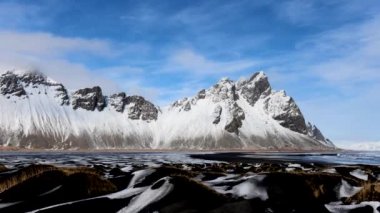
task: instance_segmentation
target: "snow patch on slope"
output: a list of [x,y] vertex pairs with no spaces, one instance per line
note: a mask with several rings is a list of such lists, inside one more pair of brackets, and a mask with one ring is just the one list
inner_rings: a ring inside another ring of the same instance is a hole
[[[166,177],[161,179],[156,182],[150,187],[143,192],[132,199],[128,206],[117,212],[120,213],[135,213],[139,212],[144,208],[153,203],[158,201],[164,197],[169,193],[171,192],[174,187],[174,185],[169,182],[171,178],[170,177]],[[165,181],[164,182],[161,186],[157,188],[152,188],[161,181]]]
[[351,197],[359,192],[363,187],[358,187],[352,186],[346,181],[342,179],[341,182],[340,186],[339,186],[337,194],[338,194],[338,198],[346,198]]

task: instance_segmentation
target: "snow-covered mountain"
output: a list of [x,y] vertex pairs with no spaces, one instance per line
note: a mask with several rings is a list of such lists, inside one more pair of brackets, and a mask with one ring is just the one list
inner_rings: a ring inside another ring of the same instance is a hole
[[349,141],[341,141],[337,143],[336,142],[336,146],[340,148],[348,150],[365,151],[380,151],[380,141],[363,142],[359,141],[355,142]]
[[38,72],[8,71],[0,76],[0,145],[25,148],[43,148],[56,149],[79,148],[101,149],[112,148],[147,149],[151,148],[164,149],[234,149],[330,149],[335,147],[313,124],[307,124],[300,110],[292,98],[286,95],[285,91],[276,91],[272,90],[267,78],[263,72],[256,73],[248,79],[235,82],[225,78],[209,89],[200,91],[193,97],[180,100],[167,107],[161,109],[140,96],[129,96],[124,93],[119,93],[108,96],[104,96],[100,87],[84,88],[70,94],[63,85],[52,80]]

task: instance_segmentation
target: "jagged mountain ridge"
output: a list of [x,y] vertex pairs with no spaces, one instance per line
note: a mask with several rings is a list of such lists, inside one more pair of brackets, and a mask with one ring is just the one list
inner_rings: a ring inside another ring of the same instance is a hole
[[292,98],[286,95],[284,91],[273,91],[266,76],[263,72],[254,73],[249,79],[235,82],[225,78],[209,89],[202,90],[193,97],[180,100],[175,102],[170,106],[161,109],[140,96],[129,96],[122,92],[108,96],[104,96],[100,87],[82,88],[70,94],[63,85],[52,80],[38,72],[28,72],[8,71],[0,76],[0,145],[27,148],[67,149],[72,148],[95,149],[117,148],[136,149],[227,149],[231,148],[240,149],[327,149],[335,147],[313,124],[307,124],[300,110]]

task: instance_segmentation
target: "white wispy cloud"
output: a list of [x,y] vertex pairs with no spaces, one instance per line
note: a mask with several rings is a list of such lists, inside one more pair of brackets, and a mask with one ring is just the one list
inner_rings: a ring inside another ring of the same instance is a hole
[[0,62],[0,72],[16,69],[29,70],[39,70],[52,78],[65,84],[70,89],[76,89],[87,86],[102,85],[105,89],[105,91],[110,92],[116,90],[117,86],[113,83],[102,76],[96,76],[83,64],[70,60],[70,55],[83,53],[101,57],[112,57],[116,54],[111,43],[102,40],[62,37],[47,33],[27,33],[7,31],[0,32]]
[[364,83],[379,84],[380,80],[380,73],[378,70],[380,63],[378,59],[380,56],[380,27],[380,16],[377,15],[362,21],[353,23],[349,23],[340,27],[318,33],[311,36],[296,43],[294,51],[288,51],[286,55],[279,57],[270,57],[273,59],[264,65],[278,79],[284,81],[290,80],[293,81],[298,79],[300,81],[310,78],[320,79],[319,81],[344,89],[352,88]]
[[377,16],[363,23],[359,24],[346,26],[323,34],[311,41],[311,45],[308,45],[308,48],[312,47],[316,55],[325,53],[330,58],[314,66],[311,70],[326,80],[334,83],[349,84],[354,85],[357,83],[368,81],[376,81],[380,80],[380,74],[378,70],[380,63],[378,59],[380,56],[380,28],[378,27],[380,24],[380,16]]
[[173,53],[169,58],[166,66],[168,71],[185,72],[198,75],[205,76],[215,74],[221,74],[238,72],[252,67],[258,64],[256,61],[250,60],[221,61],[212,60],[207,58],[201,54],[194,51],[190,49],[183,49]]
[[40,14],[43,10],[44,9],[40,6],[24,4],[13,2],[0,2],[0,23],[2,27],[6,27],[13,28],[27,25],[28,22],[29,24],[31,19],[33,24],[38,26],[46,24],[47,19],[40,16]]
[[31,33],[20,32],[10,31],[2,31],[0,34],[0,40],[2,41],[0,44],[0,48],[6,50],[10,53],[22,55],[28,55],[32,56],[34,55],[48,57],[63,55],[68,53],[79,52],[84,52],[96,55],[105,56],[109,56],[113,55],[117,53],[110,43],[103,40],[93,39],[71,38],[56,36],[52,34],[48,33],[41,33],[37,32]]
[[289,22],[293,24],[297,24],[304,25],[308,24],[316,20],[317,18],[317,14],[316,16],[317,11],[315,7],[315,2],[312,0],[292,0],[288,1],[282,1],[277,4],[275,8],[275,12],[279,17],[281,19]]
[[344,22],[350,22],[357,17],[361,17],[370,16],[377,14],[380,7],[377,0],[357,1],[352,1],[348,2],[344,0],[331,0],[327,1],[311,0],[289,0],[287,1],[280,1],[272,2],[274,6],[273,10],[278,19],[293,25],[304,27],[311,26],[315,28],[324,28],[329,25]]
[[[369,14],[368,18],[346,24],[313,35],[296,43],[294,51],[290,51],[280,58],[273,58],[267,66],[270,79],[276,86],[281,85],[280,88],[289,88],[294,90],[290,95],[294,96],[307,119],[315,122],[326,136],[334,140],[347,141],[347,139],[361,141],[364,137],[368,140],[378,140],[380,136],[376,123],[380,118],[378,111],[380,107],[380,74],[379,70],[380,64],[379,60],[380,56],[380,17],[376,14]],[[346,7],[344,14],[348,15],[359,9],[350,8],[348,13]],[[306,88],[308,95],[300,89]],[[294,87],[291,85],[299,85]]]

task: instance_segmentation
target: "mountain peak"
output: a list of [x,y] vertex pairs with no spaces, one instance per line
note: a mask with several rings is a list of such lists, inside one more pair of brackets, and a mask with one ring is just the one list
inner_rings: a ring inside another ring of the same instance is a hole
[[249,78],[249,81],[257,81],[261,79],[267,79],[267,77],[265,73],[263,72],[265,71],[259,71],[255,73]]
[[266,96],[270,94],[271,92],[271,87],[267,77],[264,73],[264,72],[260,71],[255,73],[247,80],[242,80],[237,83],[237,90],[241,92],[242,96],[253,106],[261,96]]
[[255,73],[248,79],[235,82],[227,78],[223,78],[210,88],[201,90],[193,98],[184,98],[176,102],[170,107],[160,110],[154,105],[140,96],[129,96],[123,92],[114,94],[108,97],[104,96],[100,87],[83,88],[69,94],[63,85],[49,80],[44,74],[35,71],[23,72],[14,72],[10,71],[0,75],[0,133],[0,145],[10,145],[22,147],[49,148],[152,148],[217,149],[238,148],[263,149],[272,148],[283,148],[306,149],[332,147],[314,126],[306,126],[302,113],[292,98],[288,96],[283,91],[277,92],[272,91],[267,77],[262,71]]
[[219,84],[232,83],[233,81],[227,77],[222,77],[218,82],[217,84]]

